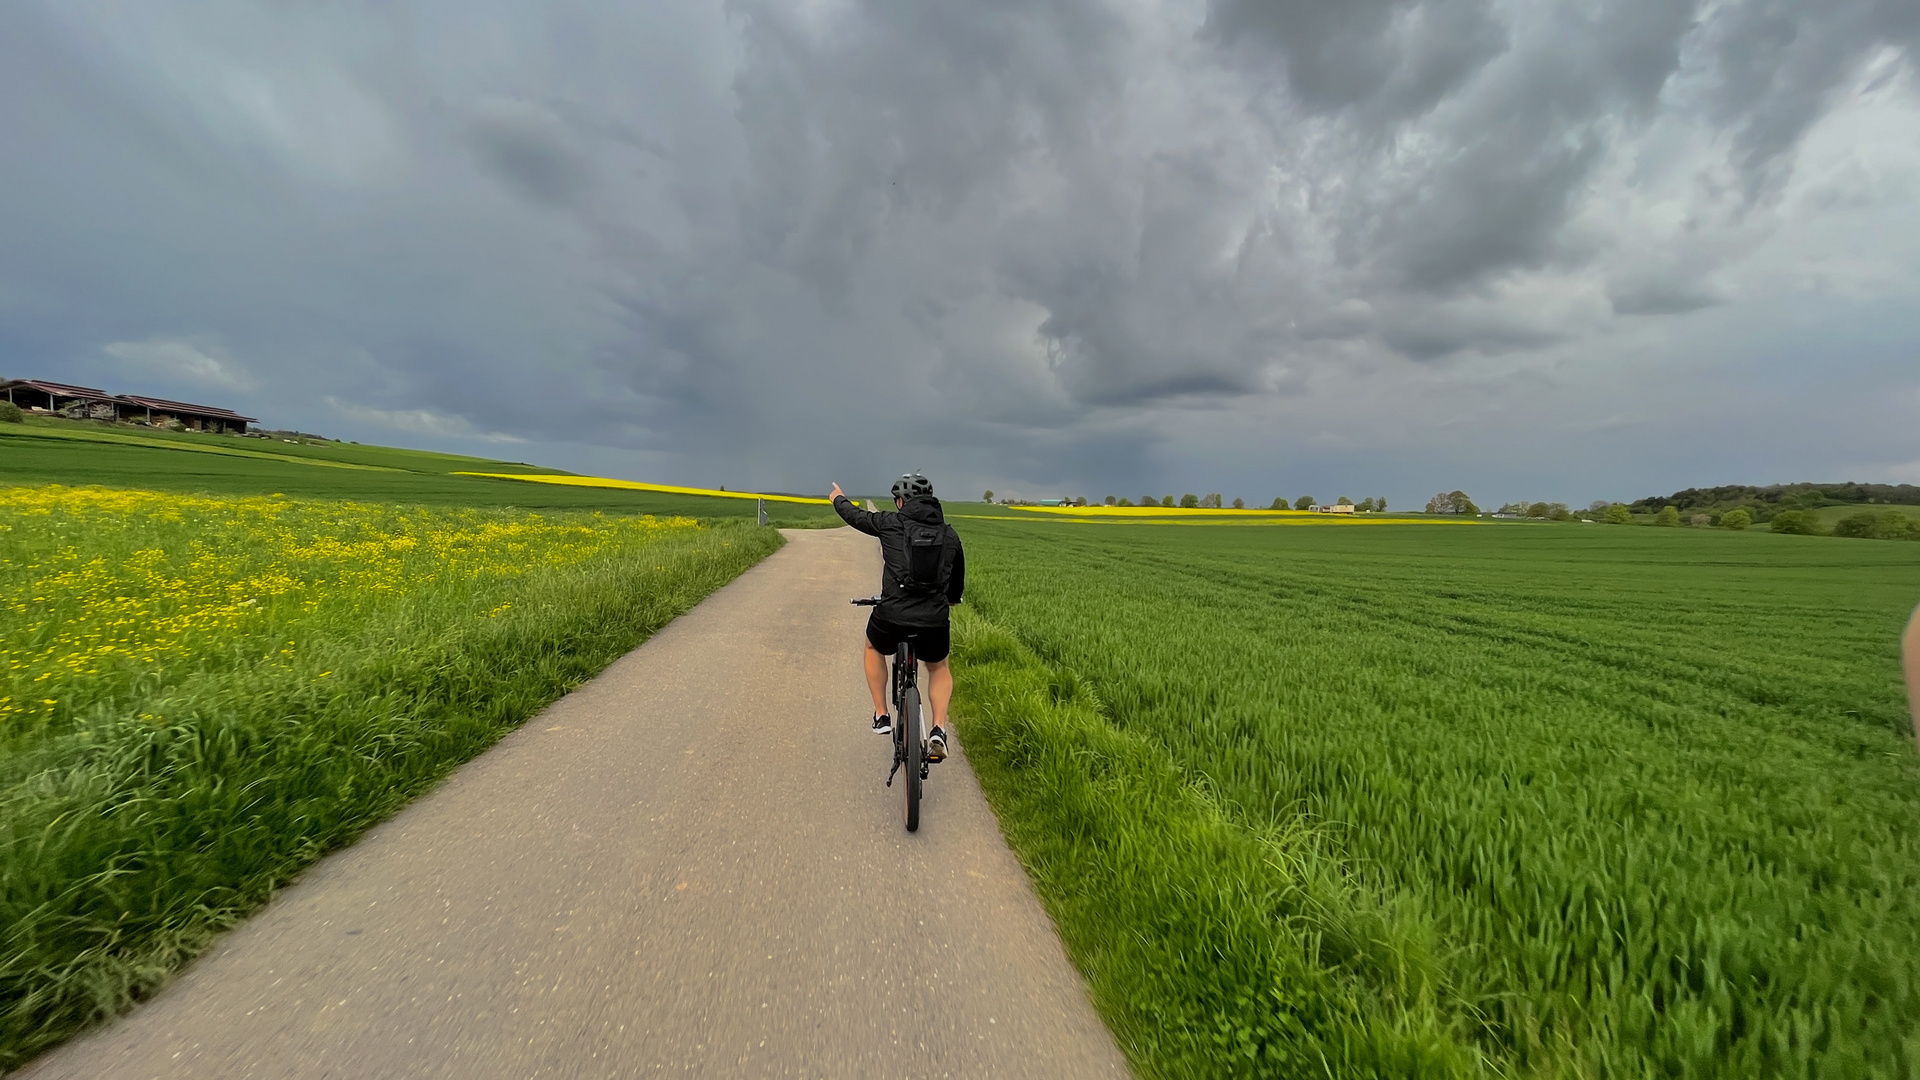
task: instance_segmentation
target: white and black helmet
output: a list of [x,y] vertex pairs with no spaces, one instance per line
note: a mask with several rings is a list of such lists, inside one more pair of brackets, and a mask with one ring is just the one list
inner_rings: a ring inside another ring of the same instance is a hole
[[929,480],[918,472],[904,475],[894,483],[891,490],[892,496],[896,499],[904,500],[919,496],[930,496],[934,492]]

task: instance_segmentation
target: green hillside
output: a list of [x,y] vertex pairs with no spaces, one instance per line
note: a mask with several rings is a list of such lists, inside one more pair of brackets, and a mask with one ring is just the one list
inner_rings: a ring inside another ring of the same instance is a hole
[[[283,494],[287,496],[420,504],[582,510],[691,516],[710,519],[752,517],[757,509],[752,501],[664,493],[556,486],[453,474],[479,472],[565,475],[563,471],[524,463],[400,448],[330,442],[294,442],[116,427],[88,422],[33,418],[22,424],[0,424],[0,482],[11,484],[99,485],[150,490],[230,495]],[[768,504],[772,523],[786,525],[826,524],[836,520],[828,508],[791,504]]]

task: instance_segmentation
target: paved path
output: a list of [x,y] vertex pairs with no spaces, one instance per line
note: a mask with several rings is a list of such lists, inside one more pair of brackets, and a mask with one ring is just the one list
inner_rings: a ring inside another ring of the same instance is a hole
[[1083,1077],[1124,1075],[1124,1066],[960,756],[938,766],[927,786],[920,833],[903,832],[896,793],[881,786],[891,750],[861,719],[867,703],[854,646],[865,612],[845,602],[878,586],[878,552],[871,539],[846,530],[789,532],[789,544],[352,847],[323,861],[138,1011],[28,1066],[29,1078],[630,1077],[649,1075]]

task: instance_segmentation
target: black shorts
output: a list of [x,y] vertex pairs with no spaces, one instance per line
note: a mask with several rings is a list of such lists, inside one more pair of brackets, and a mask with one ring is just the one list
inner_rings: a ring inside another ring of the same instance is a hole
[[950,649],[950,626],[900,626],[880,618],[877,612],[870,617],[866,632],[867,639],[874,649],[885,656],[892,656],[902,641],[912,642],[915,658],[923,662],[936,663],[947,659]]

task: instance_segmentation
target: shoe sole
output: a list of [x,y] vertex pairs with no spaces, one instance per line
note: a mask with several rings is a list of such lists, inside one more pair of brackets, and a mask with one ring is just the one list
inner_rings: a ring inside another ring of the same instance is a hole
[[942,762],[946,756],[946,749],[944,740],[933,740],[929,739],[927,758],[932,762]]

